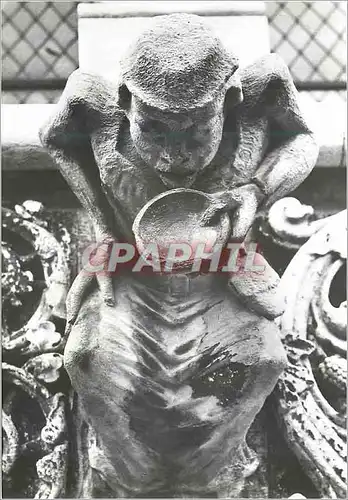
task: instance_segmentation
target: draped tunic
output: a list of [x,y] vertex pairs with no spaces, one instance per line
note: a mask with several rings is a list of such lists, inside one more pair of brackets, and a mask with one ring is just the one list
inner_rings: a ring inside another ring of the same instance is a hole
[[245,435],[284,366],[285,360],[277,328],[274,323],[247,310],[228,289],[225,276],[207,275],[190,278],[186,276],[145,276],[127,271],[115,279],[116,306],[112,308],[103,304],[97,290],[91,293],[84,303],[67,342],[65,353],[65,365],[92,425],[96,429],[103,458],[96,467],[110,486],[120,496],[153,495],[170,496],[215,494],[224,490],[226,497],[238,491],[241,481],[256,469],[257,461],[245,442]]

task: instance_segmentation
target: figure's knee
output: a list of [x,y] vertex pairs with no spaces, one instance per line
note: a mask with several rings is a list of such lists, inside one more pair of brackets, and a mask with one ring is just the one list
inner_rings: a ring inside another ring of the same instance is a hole
[[255,264],[259,266],[259,271],[237,273],[230,276],[229,281],[230,288],[235,295],[237,295],[247,308],[268,319],[273,319],[283,314],[285,307],[285,299],[284,292],[280,285],[280,279],[277,273],[268,263],[261,254],[255,253]]
[[88,372],[95,354],[98,345],[96,339],[96,335],[93,335],[85,325],[75,325],[72,329],[64,351],[64,365],[71,379],[77,371]]
[[284,348],[280,345],[279,349],[275,350],[271,353],[266,353],[261,357],[258,369],[260,375],[265,381],[265,385],[273,386],[276,382],[285,369],[287,365],[287,359],[286,354]]
[[269,393],[271,392],[280,376],[286,367],[288,362],[285,350],[281,340],[279,329],[275,323],[267,320],[263,320],[260,326],[264,333],[262,346],[259,352],[258,358],[253,368],[255,378],[257,381],[258,385],[262,386],[265,391]]
[[256,378],[264,380],[266,385],[273,385],[287,366],[287,357],[284,347],[282,343],[279,329],[275,322],[264,318],[259,320],[255,326],[255,331],[256,341],[253,345],[255,350],[252,356],[251,371]]

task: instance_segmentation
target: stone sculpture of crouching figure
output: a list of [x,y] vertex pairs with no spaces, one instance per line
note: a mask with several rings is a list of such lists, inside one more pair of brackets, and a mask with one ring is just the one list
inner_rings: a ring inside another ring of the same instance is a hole
[[[245,281],[240,277],[207,275],[191,278],[189,293],[180,289],[179,277],[150,277],[125,273],[114,279],[99,274],[90,288],[91,277],[80,274],[72,288],[68,302],[68,318],[71,329],[65,352],[65,365],[89,420],[98,436],[103,456],[97,467],[116,497],[234,496],[239,494],[245,478],[257,468],[257,460],[245,442],[246,433],[285,366],[285,356],[273,318],[282,312],[276,293],[278,277],[268,265],[264,279]],[[98,242],[119,238],[133,240],[132,224],[140,209],[156,195],[176,187],[188,187],[211,194],[212,204],[206,215],[206,221],[220,211],[230,212],[232,222],[232,238],[243,240],[253,221],[257,210],[294,190],[309,174],[317,158],[317,146],[297,104],[296,91],[286,66],[276,55],[269,55],[239,71],[236,58],[226,51],[219,40],[201,18],[193,15],[175,14],[156,17],[150,28],[140,36],[123,61],[118,83],[78,70],[70,77],[55,114],[41,132],[41,140],[56,160],[62,173],[93,221]]]

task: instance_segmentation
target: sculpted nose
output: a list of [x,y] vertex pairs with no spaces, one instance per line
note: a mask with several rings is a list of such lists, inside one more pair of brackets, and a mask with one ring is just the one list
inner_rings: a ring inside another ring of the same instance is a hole
[[188,152],[185,144],[167,144],[169,145],[165,148],[165,152],[163,154],[163,158],[164,162],[174,164],[172,163],[178,164],[183,163],[183,162],[188,160],[189,158],[189,154]]
[[184,173],[185,169],[185,164],[188,159],[188,155],[183,155],[177,154],[175,155],[166,155],[161,157],[162,163],[161,161],[162,165],[161,170],[164,172],[168,172],[172,171],[173,168],[177,169],[181,169]]
[[183,157],[187,156],[187,150],[186,137],[184,133],[174,133],[174,131],[171,135],[166,138],[165,146],[166,152],[170,157]]

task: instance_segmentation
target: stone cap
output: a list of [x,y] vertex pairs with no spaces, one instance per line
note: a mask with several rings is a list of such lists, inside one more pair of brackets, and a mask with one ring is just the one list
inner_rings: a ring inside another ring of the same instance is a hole
[[196,14],[202,16],[260,16],[265,15],[265,2],[259,1],[199,1],[182,1],[161,1],[156,2],[150,1],[108,1],[93,3],[80,3],[78,6],[78,16],[81,18],[111,18],[134,17],[150,17],[160,15],[184,12]]
[[131,92],[145,103],[156,108],[165,109],[172,111],[183,111],[200,108],[212,103],[223,90],[228,80],[238,67],[238,59],[226,50],[220,39],[215,33],[208,23],[203,22],[200,16],[184,13],[162,16],[156,16],[145,31],[133,42],[121,61],[121,77]]

